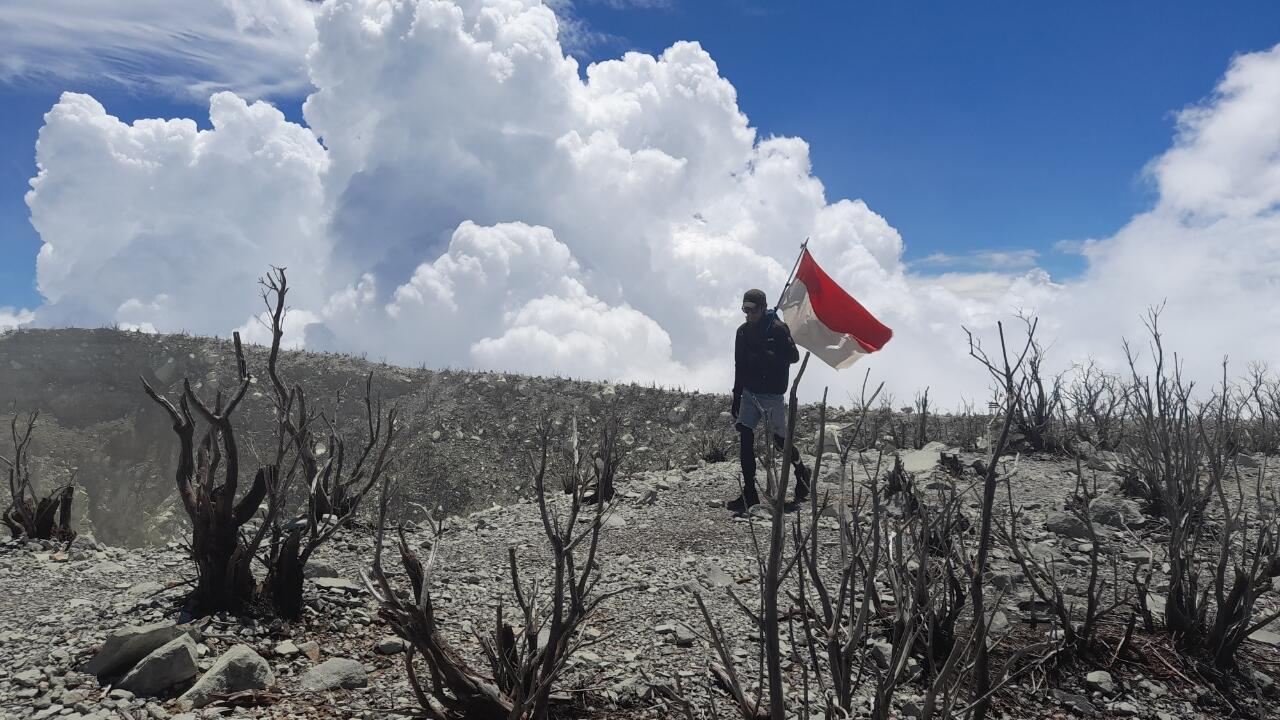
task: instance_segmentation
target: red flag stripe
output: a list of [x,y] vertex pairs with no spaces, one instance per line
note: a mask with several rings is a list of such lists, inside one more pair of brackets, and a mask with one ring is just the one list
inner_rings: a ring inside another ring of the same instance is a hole
[[820,268],[806,249],[803,253],[795,278],[804,284],[815,315],[821,322],[833,331],[848,334],[870,353],[882,348],[892,337],[892,330],[880,322],[856,300],[847,293]]

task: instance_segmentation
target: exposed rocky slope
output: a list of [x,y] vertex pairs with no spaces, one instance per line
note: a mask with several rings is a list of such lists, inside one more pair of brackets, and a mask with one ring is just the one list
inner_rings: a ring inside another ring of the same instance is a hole
[[[167,415],[143,393],[140,377],[175,400],[186,377],[204,398],[236,385],[235,361],[231,341],[180,335],[155,335],[107,330],[18,330],[0,335],[0,416],[7,422],[11,412],[41,411],[40,423],[33,437],[33,475],[49,484],[64,483],[73,467],[82,492],[77,500],[80,528],[89,526],[100,541],[125,546],[164,542],[180,533],[182,511],[173,504],[176,445]],[[397,404],[406,423],[399,444],[398,472],[409,496],[429,506],[456,512],[510,502],[529,490],[510,461],[529,436],[532,423],[544,409],[590,411],[610,405],[621,409],[633,465],[640,469],[659,469],[696,459],[713,443],[728,443],[729,427],[718,417],[728,404],[727,396],[687,393],[667,389],[493,373],[408,369],[335,354],[287,351],[280,362],[286,382],[302,384],[312,406],[331,408],[340,393],[339,418],[349,424],[362,421],[359,404],[366,374],[373,372],[376,393],[386,402]],[[266,446],[273,420],[269,394],[254,387],[236,415],[237,427],[249,450]],[[264,373],[266,348],[246,346],[250,372]]]
[[[0,713],[14,718],[223,717],[387,718],[415,710],[404,675],[400,643],[388,635],[358,577],[372,557],[372,537],[353,530],[342,535],[310,566],[306,619],[290,627],[217,617],[190,626],[190,642],[174,631],[155,630],[151,648],[165,642],[168,661],[108,687],[78,669],[102,647],[120,647],[107,636],[123,625],[172,624],[190,567],[179,546],[126,550],[79,541],[68,550],[18,543],[0,544],[0,635]],[[579,716],[626,718],[678,716],[658,688],[679,683],[702,713],[717,693],[706,674],[711,655],[692,597],[702,591],[733,640],[735,653],[751,668],[760,643],[725,596],[729,587],[748,599],[756,593],[751,528],[765,533],[762,508],[751,518],[734,518],[718,505],[735,491],[736,463],[704,464],[629,474],[623,483],[602,544],[603,589],[631,588],[605,604],[586,632],[600,641],[575,655],[558,697]],[[1226,715],[1214,690],[1151,637],[1144,639],[1148,661],[1066,665],[1029,678],[1027,684],[998,696],[996,718],[1078,718],[1099,716],[1192,720]],[[451,637],[479,662],[471,630],[489,631],[497,602],[512,603],[505,566],[507,547],[515,547],[525,574],[545,565],[546,549],[536,506],[526,501],[449,519],[432,584]],[[1069,585],[1080,581],[1080,539],[1059,513],[1073,468],[1062,460],[1023,458],[1014,480],[1016,496],[1027,512],[1023,531],[1042,553],[1058,555]],[[996,549],[990,591],[1003,609],[995,624],[1002,648],[1043,639],[1053,628],[1024,607],[1031,595],[1005,551]],[[1255,717],[1273,717],[1278,636],[1263,630],[1243,650],[1254,683],[1243,694]],[[1138,540],[1153,541],[1160,564],[1158,529],[1133,535],[1109,528],[1103,550],[1125,572],[1147,560],[1134,550]],[[937,453],[908,456],[919,483],[952,482],[935,467]],[[898,717],[910,717],[919,699],[919,688],[908,683],[894,698]],[[148,697],[120,687],[172,682],[171,686]],[[839,493],[826,472],[818,491]],[[798,683],[788,704],[797,713],[801,702]],[[408,539],[421,546],[429,536],[414,530]],[[182,680],[154,676],[161,668]],[[1104,485],[1115,481],[1104,469]]]

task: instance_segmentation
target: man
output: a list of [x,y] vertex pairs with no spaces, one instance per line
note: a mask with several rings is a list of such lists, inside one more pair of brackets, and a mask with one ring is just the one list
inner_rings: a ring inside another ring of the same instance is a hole
[[[789,376],[789,365],[799,360],[799,352],[786,324],[778,318],[775,311],[768,309],[764,291],[753,289],[745,293],[742,306],[746,319],[737,331],[735,342],[735,379],[731,412],[735,419],[735,429],[740,433],[740,455],[743,477],[743,492],[738,498],[726,504],[733,512],[743,512],[760,501],[756,486],[755,430],[762,417],[777,449],[782,450],[785,445],[787,414],[783,393],[787,391]],[[798,503],[807,497],[809,489],[809,471],[801,461],[798,450],[793,446],[790,460],[795,470],[795,499]]]

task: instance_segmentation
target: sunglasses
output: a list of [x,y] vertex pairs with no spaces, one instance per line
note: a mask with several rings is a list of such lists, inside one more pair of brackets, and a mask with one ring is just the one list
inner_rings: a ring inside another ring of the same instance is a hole
[[743,312],[749,314],[754,313],[759,311],[759,308],[753,305],[746,305],[741,308]]

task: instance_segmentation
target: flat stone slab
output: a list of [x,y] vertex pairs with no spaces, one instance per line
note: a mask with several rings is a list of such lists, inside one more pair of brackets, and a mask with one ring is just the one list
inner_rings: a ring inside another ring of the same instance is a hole
[[118,682],[117,686],[141,696],[151,696],[180,683],[190,680],[198,674],[198,655],[195,642],[189,635],[185,633],[149,654],[140,661]]
[[94,675],[100,678],[125,672],[153,651],[186,633],[186,628],[170,623],[159,623],[145,626],[128,626],[114,631],[109,635],[98,653],[80,668],[82,672]]

